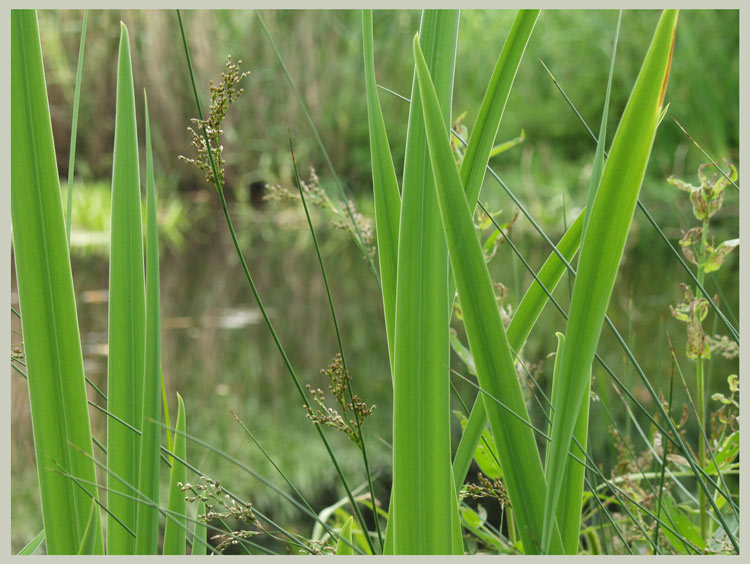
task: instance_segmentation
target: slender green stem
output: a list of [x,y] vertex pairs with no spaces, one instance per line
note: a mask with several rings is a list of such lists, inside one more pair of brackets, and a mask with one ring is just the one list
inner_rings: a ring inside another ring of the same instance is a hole
[[[704,364],[701,350],[696,361],[696,373],[698,413],[699,425],[705,429],[705,406],[706,384],[704,376]],[[707,502],[707,492],[702,489],[699,492],[699,517],[701,538],[706,539],[708,535]],[[702,263],[705,258],[705,249],[707,238],[707,233],[709,226],[709,218],[704,218],[702,224],[701,239],[699,253]],[[701,467],[705,469],[705,455],[706,447],[704,433],[699,433],[699,446],[698,459]],[[697,274],[698,284],[703,285],[705,277],[705,270],[699,265]]]
[[[275,344],[292,379],[306,406],[311,407],[305,393],[265,309],[244,257],[229,214],[227,204],[213,156],[212,151],[208,149],[207,154],[213,174],[214,185],[219,195],[221,206],[235,250],[240,261],[243,271],[266,325],[270,332]],[[319,423],[316,422],[315,426],[333,463],[363,530],[367,530],[366,523],[356,502],[343,472]],[[199,118],[202,122],[203,117],[185,33],[180,10],[176,10],[182,39]],[[201,128],[207,147],[211,148],[205,128]],[[369,535],[364,535],[373,554],[375,550]]]
[[[312,222],[300,179],[290,131],[289,137],[290,147],[297,186],[299,191],[308,224],[313,240],[316,253],[320,267],[334,326],[344,374],[349,374],[339,326],[331,293],[328,279],[322,258],[318,241]],[[362,421],[357,410],[353,409],[358,440],[358,446],[362,454],[368,485],[373,506],[373,517],[381,550],[384,546],[380,523],[376,510],[374,488],[370,471],[364,437],[361,430]],[[346,384],[350,399],[354,406],[354,396],[351,385],[351,381],[347,377]]]
[[[273,50],[293,91],[308,122],[319,146],[341,196],[345,198],[345,193],[344,186],[337,174],[329,155],[321,138],[309,111],[286,66],[279,50],[258,10],[256,10],[255,14],[261,27]],[[371,256],[368,252],[364,244],[362,234],[349,206],[345,205],[345,209],[352,225],[355,236],[355,242],[367,260],[371,271],[381,289],[381,284],[380,277]]]

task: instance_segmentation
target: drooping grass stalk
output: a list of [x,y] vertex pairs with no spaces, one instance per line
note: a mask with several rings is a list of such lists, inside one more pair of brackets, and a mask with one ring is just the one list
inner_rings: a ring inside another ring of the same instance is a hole
[[68,247],[70,247],[70,240],[72,220],[72,201],[74,178],[75,160],[80,94],[82,78],[88,10],[84,10],[78,59],[75,82],[71,132],[69,156],[67,200],[66,231]]
[[[403,178],[396,291],[394,360],[393,451],[393,491],[389,518],[394,520],[393,543],[395,554],[451,554],[454,549],[452,538],[453,485],[450,466],[449,341],[448,260],[431,170],[421,105],[418,100],[418,86],[415,74],[410,107]],[[459,15],[457,11],[426,10],[421,14],[420,37],[428,60],[427,65],[437,85],[441,107],[438,113],[447,134],[449,128]]]
[[[161,340],[159,270],[159,251],[156,204],[156,194],[148,102],[144,91],[145,136],[146,144],[147,222],[146,245],[146,310],[145,343],[145,367],[142,385],[143,403],[141,424],[139,488],[148,499],[159,500],[159,483],[161,426],[157,423],[161,418]],[[158,512],[155,508],[140,504],[137,511],[136,538],[136,554],[156,554],[158,546]]]
[[[310,552],[310,548],[297,540],[298,535],[295,535],[273,520],[253,506],[253,512],[259,520],[264,521],[269,527],[265,529],[266,533],[273,538],[277,538],[270,531],[277,531],[287,537],[289,541],[297,545],[302,549]],[[184,431],[179,431],[174,427],[174,436],[182,435],[186,439],[196,443],[218,454],[249,473],[253,474],[250,470],[228,454],[197,438]],[[166,453],[173,459],[198,476],[206,475],[175,452],[169,451],[162,445],[162,452]],[[239,504],[244,506],[247,502],[223,485],[221,487],[223,493],[231,499],[235,500]],[[266,485],[274,489],[281,495],[284,496],[285,492],[266,480]],[[287,496],[291,503],[295,504],[297,502]],[[301,505],[297,504],[297,507],[303,509]]]
[[[414,52],[417,65],[418,89],[412,97],[412,108],[417,96],[421,99],[427,138],[441,217],[464,319],[465,328],[482,388],[503,401],[518,418],[501,409],[494,403],[486,402],[486,408],[504,475],[504,479],[514,510],[525,553],[538,553],[543,528],[542,517],[545,483],[541,460],[530,425],[524,398],[516,374],[512,355],[497,306],[492,284],[473,222],[471,210],[451,151],[447,128],[440,120],[440,105],[417,37],[414,39]],[[563,551],[558,532],[554,538],[555,552]],[[554,515],[550,521],[553,529],[557,530]]]
[[382,112],[377,93],[374,58],[372,10],[362,10],[363,43],[368,120],[375,212],[377,244],[384,312],[391,370],[392,377],[394,372],[393,359],[397,263],[399,239],[399,225],[401,206],[398,181],[396,175]]
[[[138,148],[133,81],[128,32],[125,24],[121,24],[118,70],[114,153],[113,157],[109,301],[108,410],[140,430],[142,417],[145,334],[145,297],[144,264]],[[138,484],[140,446],[139,437],[118,424],[107,423],[108,466],[128,483]],[[108,508],[131,530],[135,530],[137,517],[137,503],[115,494],[125,486],[118,482],[109,485],[111,491],[107,499]],[[134,554],[135,540],[110,516],[107,532],[107,554]]]
[[589,377],[589,372],[620,261],[653,142],[665,93],[673,46],[677,19],[677,11],[665,11],[661,17],[642,68],[617,130],[588,221],[588,227],[583,241],[564,345],[557,377],[561,379],[560,392],[555,401],[547,476],[549,480],[545,501],[545,524],[542,546],[545,553],[550,551],[553,527],[552,517],[556,514],[569,447]]
[[[92,499],[97,499],[96,487],[80,488],[54,471],[57,464],[73,475],[95,482],[95,467],[81,452],[93,454],[92,437],[88,413],[81,347],[70,262],[66,240],[64,219],[36,12],[29,10],[13,10],[11,14],[11,217],[17,282],[27,364],[30,404],[47,552],[51,554],[76,554],[89,520]],[[104,553],[100,522],[96,518],[95,553]]]
[[187,469],[179,460],[186,460],[186,417],[184,404],[181,396],[177,392],[178,407],[175,431],[174,452],[176,456],[172,458],[172,465],[170,473],[168,507],[169,511],[178,516],[175,521],[168,520],[165,524],[163,554],[184,555],[186,551],[186,532],[185,525],[186,507],[185,494],[181,490],[187,479]]
[[[214,186],[219,196],[222,209],[233,244],[245,276],[267,327],[301,398],[306,406],[310,407],[308,399],[274,328],[261,299],[242,252],[229,213],[226,200],[212,153],[209,149],[207,153],[213,176]],[[337,472],[363,530],[367,530],[366,523],[356,502],[346,479],[327,438],[322,429],[320,424],[316,423],[315,427]],[[177,14],[185,55],[199,119],[203,121],[203,117],[193,69],[180,12],[178,9]],[[201,127],[206,146],[211,147],[205,128]],[[369,535],[365,535],[371,550],[374,554],[374,547]]]
[[[290,132],[290,150],[292,158],[295,179],[303,206],[309,229],[311,233],[326,292],[336,336],[344,374],[349,374],[340,330],[330,289],[329,283],[317,238],[302,187]],[[366,442],[361,430],[362,420],[355,406],[353,410],[359,449],[362,455],[364,467],[367,478],[371,499],[375,504],[374,488],[367,455]],[[380,523],[377,512],[373,511],[373,517],[381,551],[384,544],[382,536]],[[347,378],[346,383],[350,401],[354,404],[354,396],[349,378]]]

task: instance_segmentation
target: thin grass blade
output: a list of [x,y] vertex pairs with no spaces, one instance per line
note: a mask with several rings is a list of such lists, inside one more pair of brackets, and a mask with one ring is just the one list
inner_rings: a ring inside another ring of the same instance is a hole
[[66,234],[68,246],[70,246],[70,239],[72,219],[72,203],[75,165],[75,158],[79,109],[80,95],[84,57],[86,31],[87,27],[88,9],[84,11],[76,75],[75,82],[71,132],[69,156],[68,177]]
[[572,298],[564,346],[562,350],[558,375],[560,392],[555,399],[548,469],[549,482],[545,502],[545,531],[541,541],[545,554],[551,547],[553,520],[563,485],[564,467],[586,388],[594,355],[643,178],[649,158],[666,89],[677,20],[677,11],[669,10],[663,12],[637,80],[618,127],[589,217]]
[[[96,487],[81,489],[54,470],[58,464],[75,476],[95,482],[95,466],[80,452],[93,453],[81,348],[71,268],[66,239],[63,211],[36,12],[29,10],[13,10],[11,15],[11,220],[18,292],[26,357],[31,414],[47,549],[48,554],[76,554],[88,522],[91,497],[97,497]],[[104,552],[100,524],[97,520],[95,553]]]
[[174,516],[174,520],[169,520],[165,525],[163,551],[163,555],[186,555],[186,506],[185,495],[180,488],[186,483],[187,468],[181,461],[186,460],[186,417],[184,404],[181,396],[177,392],[178,407],[174,439],[174,457],[172,457],[172,465],[170,473],[168,507],[170,514]]
[[[541,460],[529,419],[521,388],[516,375],[512,354],[497,306],[493,287],[473,221],[473,216],[452,153],[447,129],[441,117],[440,106],[417,36],[413,45],[417,68],[418,90],[412,98],[412,108],[417,97],[421,100],[431,163],[435,177],[435,184],[441,218],[463,314],[466,331],[481,387],[496,397],[502,397],[505,405],[523,420],[513,416],[493,402],[486,401],[486,408],[525,553],[538,553],[543,526],[542,517],[546,485]],[[557,551],[562,549],[559,533],[555,538]]]
[[91,506],[89,518],[87,525],[78,550],[78,555],[90,555],[95,554],[97,540],[98,530],[100,527],[98,505],[92,500],[90,504]]
[[387,337],[392,370],[393,374],[393,357],[398,243],[401,202],[399,188],[377,91],[375,75],[372,14],[372,10],[362,10],[362,17],[366,91],[375,212],[377,244]]
[[[159,271],[159,252],[156,205],[156,194],[148,102],[144,91],[144,100],[146,151],[147,214],[146,239],[147,254],[146,289],[145,364],[142,387],[143,403],[141,424],[139,486],[140,491],[149,499],[159,500],[160,451],[161,429],[159,422],[161,418],[161,341]],[[143,503],[138,506],[136,529],[136,554],[157,554],[158,542],[158,509]]]
[[[582,494],[585,475],[585,465],[568,458],[563,479],[563,489],[558,509],[556,514],[566,554],[577,554],[578,550],[583,498]],[[571,445],[570,453],[582,460],[586,458],[586,450],[588,431],[589,401],[584,401],[578,416],[573,436],[575,440]],[[564,341],[564,334],[556,333],[558,344],[554,367],[553,377],[552,400],[553,405],[559,393],[559,379],[555,378],[559,369],[560,355]],[[586,391],[586,399],[590,391],[590,376]]]
[[[449,386],[450,345],[449,334],[448,260],[430,166],[421,105],[416,94],[418,87],[415,75],[413,83],[406,144],[399,237],[396,297],[394,359],[393,488],[389,520],[393,520],[393,545],[395,554],[452,554],[452,498]],[[433,75],[438,92],[440,121],[447,134],[449,128],[459,15],[457,11],[425,10],[422,15],[420,37],[428,60],[425,65]]]
[[[118,69],[114,155],[113,155],[109,303],[108,410],[137,429],[141,427],[143,392],[145,333],[145,299],[144,262],[138,151],[134,91],[128,32],[125,24],[121,23]],[[138,484],[140,445],[139,437],[121,425],[107,423],[108,467],[128,483]],[[131,530],[136,530],[137,503],[117,494],[118,490],[127,493],[124,485],[118,481],[108,483],[109,491],[107,498],[107,509]],[[108,554],[134,554],[136,540],[110,515],[108,520],[107,547]]]
[[42,543],[45,539],[45,531],[43,528],[32,540],[17,553],[19,555],[29,555],[34,553]]
[[195,555],[199,556],[207,554],[207,549],[206,532],[207,534],[206,522],[200,519],[200,516],[206,514],[206,507],[204,501],[198,501],[196,508],[196,518],[193,531],[191,555]]
[[541,10],[519,10],[499,56],[478,113],[460,169],[460,178],[465,188],[470,208],[474,207],[478,198],[489,160],[508,98],[521,61],[539,14]]

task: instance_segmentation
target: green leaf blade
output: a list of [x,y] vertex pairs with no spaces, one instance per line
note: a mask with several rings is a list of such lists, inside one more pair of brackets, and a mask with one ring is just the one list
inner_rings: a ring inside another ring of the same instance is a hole
[[[83,361],[70,262],[67,245],[63,212],[36,13],[30,10],[13,10],[11,14],[11,126],[13,141],[11,148],[11,215],[17,283],[26,355],[31,414],[47,550],[48,554],[76,554],[88,522],[91,500],[98,497],[96,488],[89,486],[82,490],[71,480],[58,473],[58,465],[67,472],[91,483],[96,481],[95,466],[87,456],[94,456],[84,379]],[[103,553],[101,526],[97,520],[95,553]]]
[[[472,214],[452,155],[448,134],[440,117],[440,107],[419,42],[415,37],[414,47],[419,83],[419,94],[423,107],[425,124],[441,217],[463,313],[465,326],[481,387],[504,402],[522,421],[493,402],[485,401],[485,405],[503,470],[505,481],[511,500],[526,554],[538,552],[543,525],[542,518],[544,500],[545,482],[541,461],[532,430],[528,424],[529,418],[515,370],[512,356],[497,306],[492,284],[472,219]],[[561,551],[561,542],[557,535],[555,547]]]
[[[137,133],[132,70],[127,27],[122,23],[119,54],[114,155],[113,159],[109,303],[108,410],[140,431],[142,414],[145,335],[145,295],[143,243]],[[107,428],[108,467],[128,484],[137,485],[139,476],[139,437],[129,429],[117,422],[109,420]],[[131,494],[130,488],[118,480],[108,477],[107,508],[130,529],[135,531],[137,518],[137,502],[117,493]],[[108,518],[107,546],[108,554],[134,554],[135,540],[111,514]]]
[[[149,499],[155,501],[158,505],[159,495],[161,420],[161,342],[159,272],[159,253],[156,202],[156,194],[148,103],[144,92],[146,135],[147,227],[146,239],[147,251],[146,290],[146,313],[145,368],[142,388],[143,398],[140,449],[139,490]],[[144,503],[137,506],[136,554],[156,554],[158,545],[158,523],[159,513],[156,507]]]
[[590,378],[590,370],[610,297],[655,135],[667,82],[678,12],[669,9],[663,13],[617,130],[589,216],[570,308],[569,318],[558,376],[562,381],[555,404],[547,474],[550,480],[545,501],[545,530],[542,547],[548,549],[552,531],[550,519],[556,514],[568,452],[587,383]]
[[505,107],[522,58],[540,12],[540,10],[519,10],[515,20],[499,56],[478,113],[460,169],[460,178],[465,188],[470,208],[476,204]]
[[367,104],[375,209],[377,244],[389,353],[392,364],[393,354],[395,318],[396,283],[399,227],[401,199],[383,116],[377,92],[374,60],[372,10],[362,10],[362,22],[365,68],[365,80]]
[[353,517],[350,516],[346,521],[341,530],[336,550],[336,555],[355,555],[352,546],[352,531]]
[[168,518],[165,525],[163,551],[163,555],[186,555],[186,506],[185,495],[180,488],[186,483],[187,467],[179,460],[186,460],[186,416],[184,404],[182,398],[178,392],[178,408],[174,438],[174,457],[172,457],[172,465],[170,473],[168,507],[170,518]]
[[[395,554],[450,554],[454,548],[451,535],[453,519],[450,437],[449,370],[450,357],[449,332],[448,262],[429,159],[416,76],[413,82],[404,170],[399,236],[394,342],[394,415],[393,464],[394,482],[389,519],[393,521],[393,544]],[[441,123],[447,133],[449,127],[459,15],[457,11],[425,10],[419,30],[439,92]]]

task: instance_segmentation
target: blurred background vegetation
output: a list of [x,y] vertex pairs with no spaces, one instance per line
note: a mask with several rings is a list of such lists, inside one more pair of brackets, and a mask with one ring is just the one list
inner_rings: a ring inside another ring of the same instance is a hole
[[[106,388],[109,191],[115,108],[116,59],[121,19],[130,30],[136,93],[148,90],[160,206],[163,343],[163,370],[170,401],[179,389],[188,409],[188,431],[236,458],[281,485],[281,480],[226,409],[233,408],[317,510],[343,497],[329,461],[308,420],[243,278],[215,194],[197,170],[178,159],[178,155],[193,156],[186,127],[196,114],[174,11],[92,11],[89,15],[79,121],[73,213],[72,260],[87,374],[99,387]],[[293,187],[288,135],[291,130],[303,179],[313,167],[324,189],[338,198],[333,175],[253,11],[186,11],[183,16],[204,107],[208,102],[208,81],[218,81],[229,53],[251,72],[224,125],[223,142],[230,209],[257,285],[302,382],[325,387],[321,371],[338,351],[324,290],[302,208],[262,201],[264,183]],[[583,206],[595,145],[542,66],[543,59],[593,130],[598,130],[617,15],[616,11],[547,11],[539,18],[508,103],[497,142],[526,134],[523,142],[490,163],[555,242]],[[671,174],[697,185],[696,169],[705,159],[670,118],[677,118],[712,157],[737,161],[739,137],[738,11],[685,11],[681,13],[668,92],[669,112],[658,133],[641,198],[675,246],[683,230],[695,225],[687,195],[665,182]],[[265,11],[261,13],[311,114],[339,177],[360,212],[372,217],[372,195],[359,11]],[[381,303],[376,281],[348,233],[330,226],[329,215],[315,215],[356,392],[377,408],[365,427],[382,502],[387,505],[390,463],[391,389]],[[644,216],[637,211],[609,313],[657,390],[666,390],[670,373],[669,336],[691,386],[695,368],[684,356],[685,330],[668,312],[681,298],[679,283],[689,280]],[[66,179],[75,75],[82,11],[40,11],[39,19],[60,176]],[[515,15],[509,11],[464,11],[461,18],[453,107],[453,118],[465,112],[464,124],[471,127],[497,57]],[[12,541],[15,552],[41,528],[26,384],[12,377]],[[420,20],[418,11],[378,11],[373,19],[378,83],[408,97],[414,68],[409,45]],[[623,17],[615,69],[608,135],[611,139],[659,16],[657,11],[627,11]],[[269,516],[307,534],[312,525],[264,486],[204,448],[190,444],[189,457],[195,465],[258,506]],[[564,319],[548,307],[523,352],[543,386],[549,385],[556,332],[564,330]],[[515,307],[532,278],[505,244],[490,264],[494,279],[508,288],[505,305]],[[398,172],[402,168],[408,104],[383,90],[380,97]],[[607,328],[598,351],[647,407],[651,401]],[[725,309],[738,315],[738,260],[735,254],[721,271],[708,276],[707,289],[719,292]],[[607,474],[617,461],[604,413],[593,406],[590,440],[595,458]],[[523,215],[512,227],[511,237],[532,266],[537,270],[550,251]],[[607,375],[596,365],[594,390],[604,399],[622,431],[632,433],[638,451],[646,448],[628,422]],[[730,187],[721,212],[711,224],[717,242],[738,236],[738,193]],[[480,199],[505,222],[514,212],[512,202],[498,184],[488,176]],[[360,457],[353,445],[332,437],[352,485],[364,481]],[[726,391],[726,378],[738,365],[715,355],[709,366],[712,391]],[[94,433],[104,440],[105,419],[92,409]],[[457,378],[456,388],[470,403],[476,391]],[[565,280],[555,295],[566,307],[569,287]],[[705,325],[709,334],[722,333],[711,313]],[[452,366],[464,374],[466,368],[455,358]],[[676,384],[677,405],[686,400]],[[144,99],[135,95],[140,118]]]

